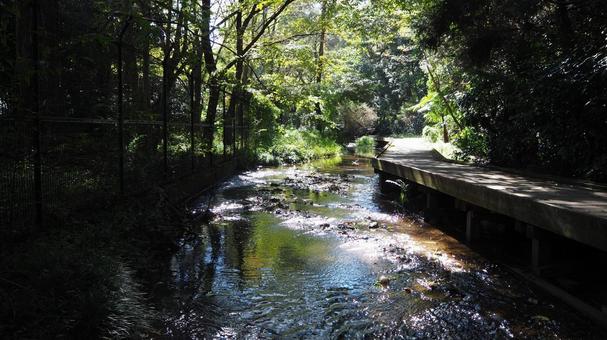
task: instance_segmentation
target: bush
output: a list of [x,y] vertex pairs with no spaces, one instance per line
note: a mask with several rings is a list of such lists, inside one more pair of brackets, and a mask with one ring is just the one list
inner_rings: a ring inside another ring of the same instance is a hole
[[281,133],[281,129],[277,121],[281,111],[268,97],[258,92],[253,92],[249,109],[249,112],[254,113],[250,118],[251,129],[251,144],[256,148],[270,148],[276,141],[276,136]]
[[363,103],[357,103],[349,101],[339,107],[339,109],[343,118],[343,124],[344,124],[342,133],[346,139],[351,140],[356,137],[373,132],[375,128],[378,117],[374,109]]
[[341,155],[341,147],[333,140],[327,137],[320,136],[317,132],[296,130],[297,129],[287,129],[276,137],[272,146],[264,148],[259,148],[256,153],[259,162],[272,165],[283,164],[290,164],[306,162],[315,159],[334,157]]
[[375,142],[373,138],[369,136],[364,136],[359,138],[358,138],[355,143],[356,143],[356,148],[355,150],[356,154],[364,156],[374,156],[374,154]]
[[441,138],[442,132],[442,127],[438,125],[426,125],[423,129],[422,134],[426,139],[433,143],[435,143]]
[[482,134],[475,129],[467,127],[456,135],[453,142],[461,150],[455,153],[456,158],[464,160],[469,160],[473,158],[478,161],[483,161],[487,159],[488,151],[488,146],[486,138],[484,134]]
[[399,125],[396,133],[393,133],[393,135],[417,136],[421,135],[426,122],[425,121],[424,115],[421,111],[415,110],[408,110],[404,107],[401,111],[402,112],[399,116]]

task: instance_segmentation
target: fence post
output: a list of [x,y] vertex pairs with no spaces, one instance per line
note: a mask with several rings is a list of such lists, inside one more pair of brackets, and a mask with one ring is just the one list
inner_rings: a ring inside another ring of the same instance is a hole
[[226,159],[227,150],[226,152],[227,144],[227,138],[226,140],[227,133],[226,128],[227,130],[228,124],[226,124],[226,96],[225,87],[222,89],[223,93],[223,97],[222,99],[223,103],[222,107],[223,115],[222,113],[223,135],[222,141],[223,145],[223,159],[224,163]]
[[191,113],[190,122],[190,146],[191,166],[191,170],[193,174],[195,167],[195,152],[194,129],[194,122],[195,118],[194,105],[194,73],[192,72],[190,79],[190,109]]
[[244,146],[245,152],[248,150],[249,144],[249,118],[248,114],[250,103],[251,98],[250,93],[247,92],[245,103],[246,103],[245,108],[243,108],[243,126],[245,138],[244,142]]
[[164,175],[165,181],[168,177],[168,83],[168,73],[167,75],[168,62],[167,55],[163,59],[162,91],[163,92],[162,99],[162,112],[163,148],[163,163]]
[[41,144],[41,131],[39,96],[39,48],[38,19],[39,9],[37,0],[32,0],[32,48],[33,70],[32,78],[33,88],[33,105],[34,114],[33,135],[34,185],[35,207],[35,212],[36,216],[35,221],[36,226],[39,230],[43,225],[42,192],[42,177]]
[[[236,131],[237,133],[236,124],[236,116],[235,114],[231,116],[232,122],[232,158],[235,158],[236,156],[236,145],[237,147],[236,140]],[[230,100],[233,100],[232,95],[234,94],[231,94]]]
[[119,36],[118,46],[118,65],[117,69],[118,85],[118,130],[119,164],[119,185],[120,195],[124,195],[124,130],[123,85],[123,45],[123,38],[133,16],[129,16],[122,29]]

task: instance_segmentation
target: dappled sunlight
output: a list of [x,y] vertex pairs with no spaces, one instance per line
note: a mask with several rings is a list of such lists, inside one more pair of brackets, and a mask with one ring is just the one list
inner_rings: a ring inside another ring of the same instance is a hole
[[[328,165],[327,175],[308,168],[304,171],[295,168],[259,169],[259,173],[251,172],[219,190],[211,209],[218,214],[203,232],[206,243],[186,244],[172,263],[173,279],[180,292],[175,298],[188,306],[179,317],[171,321],[175,327],[184,327],[197,336],[239,334],[308,334],[305,325],[313,324],[320,338],[338,332],[351,335],[358,334],[360,324],[370,334],[486,334],[510,336],[531,312],[520,297],[530,295],[528,288],[451,237],[396,210],[378,193],[378,178],[358,175],[368,172],[368,164],[359,165],[360,171],[350,166],[346,157],[347,176],[342,175],[338,164]],[[199,311],[198,303],[214,307],[212,311]],[[338,179],[344,182],[333,188],[329,184]],[[187,302],[181,296],[185,293],[193,298]],[[319,189],[340,191],[339,195]],[[551,318],[559,318],[558,314],[550,312]]]
[[[378,160],[383,171],[402,177],[481,207],[533,224],[584,243],[604,249],[606,240],[591,226],[600,224],[607,220],[607,190],[600,185],[564,179],[538,177],[537,175],[524,175],[499,169],[447,162],[436,158],[430,145],[418,139],[392,139],[393,144]],[[528,205],[534,206],[533,210],[521,208]]]
[[[591,319],[607,324],[607,296],[598,268],[607,262],[607,0],[485,0],[231,1],[0,0],[0,339],[66,338],[287,339],[366,339],[607,338],[578,315],[511,274],[507,267],[563,299]],[[474,250],[508,263],[500,264]]]

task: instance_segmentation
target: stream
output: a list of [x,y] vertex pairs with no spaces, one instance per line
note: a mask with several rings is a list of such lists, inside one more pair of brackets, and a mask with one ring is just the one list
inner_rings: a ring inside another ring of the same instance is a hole
[[163,337],[194,338],[440,338],[444,339],[529,338],[601,338],[604,334],[564,305],[536,290],[497,264],[478,255],[452,237],[424,223],[420,217],[406,211],[380,194],[378,180],[367,160],[347,156],[342,159],[290,167],[263,167],[232,177],[217,189],[212,197],[201,197],[196,209],[205,210],[209,203],[215,218],[200,227],[200,237],[182,240],[182,245],[167,266],[165,279],[159,281],[153,295],[163,319]]

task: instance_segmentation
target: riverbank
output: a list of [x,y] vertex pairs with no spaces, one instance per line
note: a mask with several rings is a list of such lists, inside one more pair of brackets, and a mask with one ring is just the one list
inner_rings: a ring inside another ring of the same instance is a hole
[[342,154],[342,147],[333,139],[329,137],[323,136],[318,132],[293,129],[288,129],[278,134],[270,141],[265,144],[260,144],[255,151],[255,155],[256,160],[259,164],[270,165],[278,165],[303,163],[318,159],[323,159],[337,157]]
[[0,241],[0,338],[145,338],[157,335],[160,321],[154,305],[149,299],[158,282],[150,279],[150,272],[158,271],[158,263],[165,263],[181,246],[182,240],[199,237],[197,228],[206,215],[192,213],[184,203],[190,196],[198,197],[202,189],[220,181],[235,172],[233,161],[216,165],[211,171],[182,178],[162,187],[158,186],[141,194],[100,201],[88,210],[65,211],[63,215],[47,215],[46,228],[20,240]]

